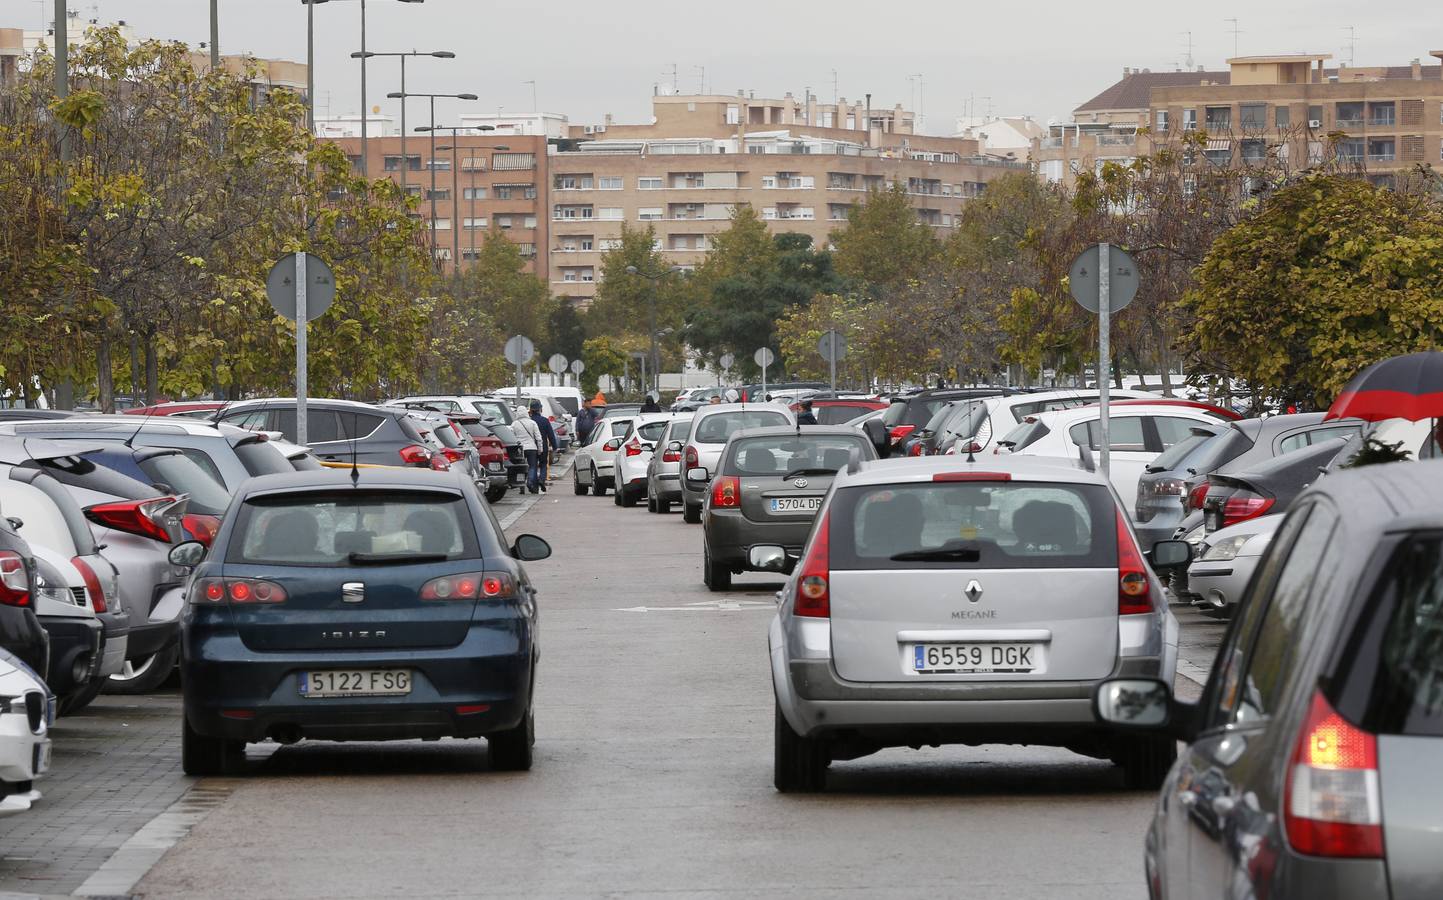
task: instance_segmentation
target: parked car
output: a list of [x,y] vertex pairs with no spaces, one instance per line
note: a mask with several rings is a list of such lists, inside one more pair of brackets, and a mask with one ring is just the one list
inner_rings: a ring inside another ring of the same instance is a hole
[[[1436,651],[1443,636],[1443,537],[1443,462],[1374,466],[1324,477],[1299,497],[1278,529],[1221,647],[1199,701],[1173,698],[1171,681],[1123,675],[1097,686],[1094,709],[1099,720],[1133,734],[1183,741],[1186,745],[1164,783],[1145,842],[1146,877],[1154,897],[1431,898],[1439,895],[1439,855],[1443,850],[1443,721],[1443,680]],[[1187,546],[1170,541],[1154,549],[1158,559],[1169,563],[1188,559]]]
[[[1103,474],[1053,460],[1012,456],[968,464],[953,456],[866,464],[839,473],[816,518],[800,560],[787,582],[768,636],[775,698],[774,785],[781,791],[822,791],[831,761],[856,758],[889,747],[1002,742],[1060,746],[1117,763],[1132,786],[1157,786],[1175,757],[1173,741],[1152,735],[1122,736],[1100,725],[1088,727],[1091,688],[1109,678],[1140,671],[1171,682],[1176,668],[1177,622],[1167,608],[1161,584],[1145,563],[1122,504]],[[781,546],[756,545],[750,550],[752,564],[781,571],[788,557]]]
[[514,388],[494,394],[495,398],[513,405],[514,416],[528,416],[530,405],[533,400],[541,403],[542,411],[552,426],[556,436],[559,450],[564,452],[572,444],[572,425],[574,418],[560,398],[542,392],[538,389],[525,387],[519,396]]
[[710,490],[703,508],[703,581],[712,592],[729,590],[732,576],[754,568],[749,558],[749,549],[757,544],[779,545],[787,555],[783,571],[789,573],[799,557],[814,519],[838,471],[846,468],[854,457],[862,461],[878,458],[868,438],[853,428],[816,426],[799,430],[794,427],[762,427],[734,432],[709,476]]
[[660,454],[654,451],[648,466],[646,491],[649,511],[655,513],[669,513],[672,504],[682,500],[681,471],[684,443],[689,435],[694,416],[690,413],[678,413],[671,417],[656,443],[656,447],[661,448]]
[[[506,486],[519,488],[525,485],[526,463],[520,442],[512,428],[515,418],[512,408],[504,401],[472,395],[431,395],[388,401],[385,405],[438,410],[454,417],[473,414],[480,417],[481,424],[502,444],[505,457]],[[498,499],[506,492],[502,491],[494,499]],[[469,428],[475,438],[477,433]]]
[[614,457],[638,415],[609,415],[597,422],[591,433],[587,442],[578,448],[573,465],[573,486],[575,495],[585,494],[589,489],[594,496],[604,496],[607,490],[615,487]]
[[739,390],[738,399],[743,402],[754,403],[764,402],[768,396],[778,396],[784,394],[790,394],[800,391],[819,391],[830,388],[828,384],[817,381],[792,381],[790,382],[770,382],[765,385],[765,392],[761,383],[755,383],[742,386]]
[[598,419],[602,418],[622,416],[633,416],[639,413],[642,404],[625,402],[626,403],[612,403],[603,405],[597,408]]
[[738,403],[709,405],[695,412],[691,431],[682,452],[682,492],[683,520],[690,524],[700,523],[703,505],[710,489],[709,480],[731,435],[740,430],[773,426],[796,426],[796,420],[790,409],[779,405]]
[[1220,617],[1230,617],[1234,612],[1260,560],[1282,520],[1282,515],[1268,515],[1244,521],[1208,534],[1194,549],[1194,559],[1187,568],[1187,585],[1190,597],[1211,613]]
[[[307,399],[308,434],[306,442],[323,462],[357,463],[430,468],[432,452],[405,410],[344,400]],[[235,402],[219,413],[217,421],[254,431],[277,431],[292,443],[298,440],[295,399],[277,398]]]
[[638,415],[632,422],[632,426],[623,436],[622,446],[612,455],[616,503],[625,507],[633,506],[648,493],[648,473],[657,443],[673,416],[670,412]]
[[[881,400],[860,398],[848,398],[844,399],[828,398],[819,399],[814,397],[812,401],[812,411],[819,425],[827,426],[842,425],[869,411],[886,409],[890,404]],[[798,402],[790,405],[794,414],[800,412],[802,405]]]
[[19,534],[17,528],[24,526],[23,518],[0,514],[0,649],[10,653],[42,677],[49,667],[49,640],[36,614],[34,595],[34,557],[29,545]]
[[892,397],[883,416],[883,421],[889,431],[891,442],[897,444],[913,431],[926,425],[941,407],[953,400],[1000,396],[1016,393],[1015,389],[1000,387],[956,388],[922,390],[908,394]]
[[122,414],[157,417],[180,416],[202,419],[210,419],[216,411],[228,405],[225,401],[215,401],[196,400],[192,401],[170,401],[148,406],[139,406],[121,410]]
[[187,775],[234,774],[243,762],[245,744],[260,741],[434,739],[445,737],[487,737],[492,769],[529,769],[535,733],[531,699],[537,658],[536,593],[521,562],[548,557],[546,541],[526,534],[509,543],[470,480],[458,473],[369,467],[341,484],[331,473],[298,473],[254,479],[241,488],[208,555],[198,542],[175,547],[173,562],[195,564],[184,622],[182,764]]
[[53,699],[37,673],[15,656],[0,649],[0,818],[27,811],[42,796],[33,784],[50,768],[51,746],[48,731],[56,716]]
[[1325,467],[1338,453],[1345,443],[1345,438],[1331,438],[1227,474],[1216,472],[1209,476],[1209,487],[1202,504],[1203,518],[1207,532],[1212,533],[1222,528],[1265,515],[1285,512],[1291,504],[1309,485],[1318,480]]
[[[1096,388],[1012,393],[973,399],[975,405],[942,426],[930,449],[931,453],[966,455],[968,445],[976,443],[975,453],[990,449],[994,439],[1006,434],[1028,417],[1051,411],[1097,405],[1100,395]],[[1165,399],[1158,395],[1135,389],[1113,389],[1110,393],[1111,401]]]

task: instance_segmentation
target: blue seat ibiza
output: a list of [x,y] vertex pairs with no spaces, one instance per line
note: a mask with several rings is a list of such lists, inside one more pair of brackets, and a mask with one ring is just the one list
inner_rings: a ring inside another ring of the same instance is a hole
[[492,769],[523,770],[531,766],[534,731],[532,697],[538,653],[535,591],[521,562],[546,558],[552,551],[543,539],[525,534],[510,545],[475,485],[453,472],[370,468],[303,472],[252,478],[238,489],[209,552],[193,541],[172,550],[173,563],[193,566],[182,633],[184,694],[183,769],[190,775],[231,774],[243,764],[245,743],[270,739],[286,744],[305,739],[360,741],[486,737]]

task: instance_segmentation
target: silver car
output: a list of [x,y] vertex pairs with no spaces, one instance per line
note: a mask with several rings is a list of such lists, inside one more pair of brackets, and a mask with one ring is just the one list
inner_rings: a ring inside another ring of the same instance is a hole
[[[953,456],[856,464],[839,474],[825,499],[801,557],[782,592],[768,640],[776,700],[774,782],[780,791],[821,791],[831,761],[855,758],[888,747],[946,744],[1021,743],[1061,746],[1120,764],[1130,785],[1158,785],[1176,756],[1173,741],[1149,735],[1121,735],[1093,721],[1092,690],[1106,678],[1140,673],[1172,682],[1176,664],[1177,622],[1168,610],[1161,584],[1146,564],[1118,496],[1105,477],[1060,460],[1009,455],[971,464]],[[750,553],[755,568],[786,568],[785,548],[757,546]]]
[[655,513],[669,513],[672,504],[682,499],[681,468],[684,443],[690,433],[693,417],[690,413],[675,415],[656,443],[661,452],[654,452],[648,468],[646,493],[648,510]]

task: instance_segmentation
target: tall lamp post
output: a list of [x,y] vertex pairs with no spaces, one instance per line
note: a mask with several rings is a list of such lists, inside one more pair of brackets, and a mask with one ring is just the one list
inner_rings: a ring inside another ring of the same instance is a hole
[[404,103],[408,97],[427,97],[430,102],[430,125],[414,128],[418,132],[431,132],[430,152],[431,158],[427,161],[431,174],[431,224],[434,240],[434,230],[436,215],[435,199],[436,181],[434,162],[434,155],[436,151],[435,136],[435,102],[438,97],[466,100],[478,100],[477,95],[470,93],[412,93],[403,91],[387,93],[388,99],[399,99]]
[[400,107],[401,157],[401,185],[404,198],[407,186],[408,157],[406,151],[407,130],[406,125],[406,102],[404,98],[406,87],[406,61],[408,57],[423,56],[442,59],[455,59],[456,53],[449,51],[440,51],[424,52],[420,51],[376,52],[362,50],[351,54],[352,58],[366,59],[376,57],[397,57],[400,62],[400,92],[403,96]]
[[651,289],[649,293],[649,329],[650,349],[649,354],[651,370],[650,374],[654,382],[651,388],[659,393],[659,351],[657,339],[657,285],[660,280],[682,269],[678,266],[673,266],[664,272],[656,273],[643,272],[633,265],[628,265],[625,269],[626,274],[644,278],[651,282]]
[[[360,8],[360,29],[361,93],[361,170],[363,177],[368,175],[367,155],[368,141],[368,128],[366,46],[366,0],[359,0]],[[312,132],[314,132],[314,30],[313,7],[317,4],[329,2],[337,2],[337,0],[300,0],[308,9],[307,33],[308,97],[308,108],[311,112],[309,118]],[[421,3],[425,0],[396,0],[403,3]]]
[[[459,161],[457,157],[458,144],[436,146],[437,151],[444,152],[448,150],[452,152],[452,164],[453,182],[451,194],[453,245],[453,274],[460,275],[460,246],[459,227],[461,219],[459,215],[460,210],[459,185]],[[432,126],[428,129],[433,135],[438,131],[450,131],[453,141],[459,141],[458,133],[469,128],[465,126]],[[476,126],[474,130],[493,131],[494,126]]]

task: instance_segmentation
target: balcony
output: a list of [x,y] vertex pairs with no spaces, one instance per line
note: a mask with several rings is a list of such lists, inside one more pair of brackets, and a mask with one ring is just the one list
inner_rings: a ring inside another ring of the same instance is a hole
[[1393,113],[1389,112],[1385,114],[1375,114],[1369,118],[1368,123],[1371,127],[1391,128],[1396,126],[1396,120]]
[[1361,129],[1364,125],[1364,119],[1360,117],[1355,118],[1336,118],[1334,122],[1335,129],[1344,131]]
[[1097,146],[1102,147],[1106,146],[1111,147],[1131,147],[1136,145],[1136,136],[1131,134],[1119,135],[1102,134],[1097,137]]

